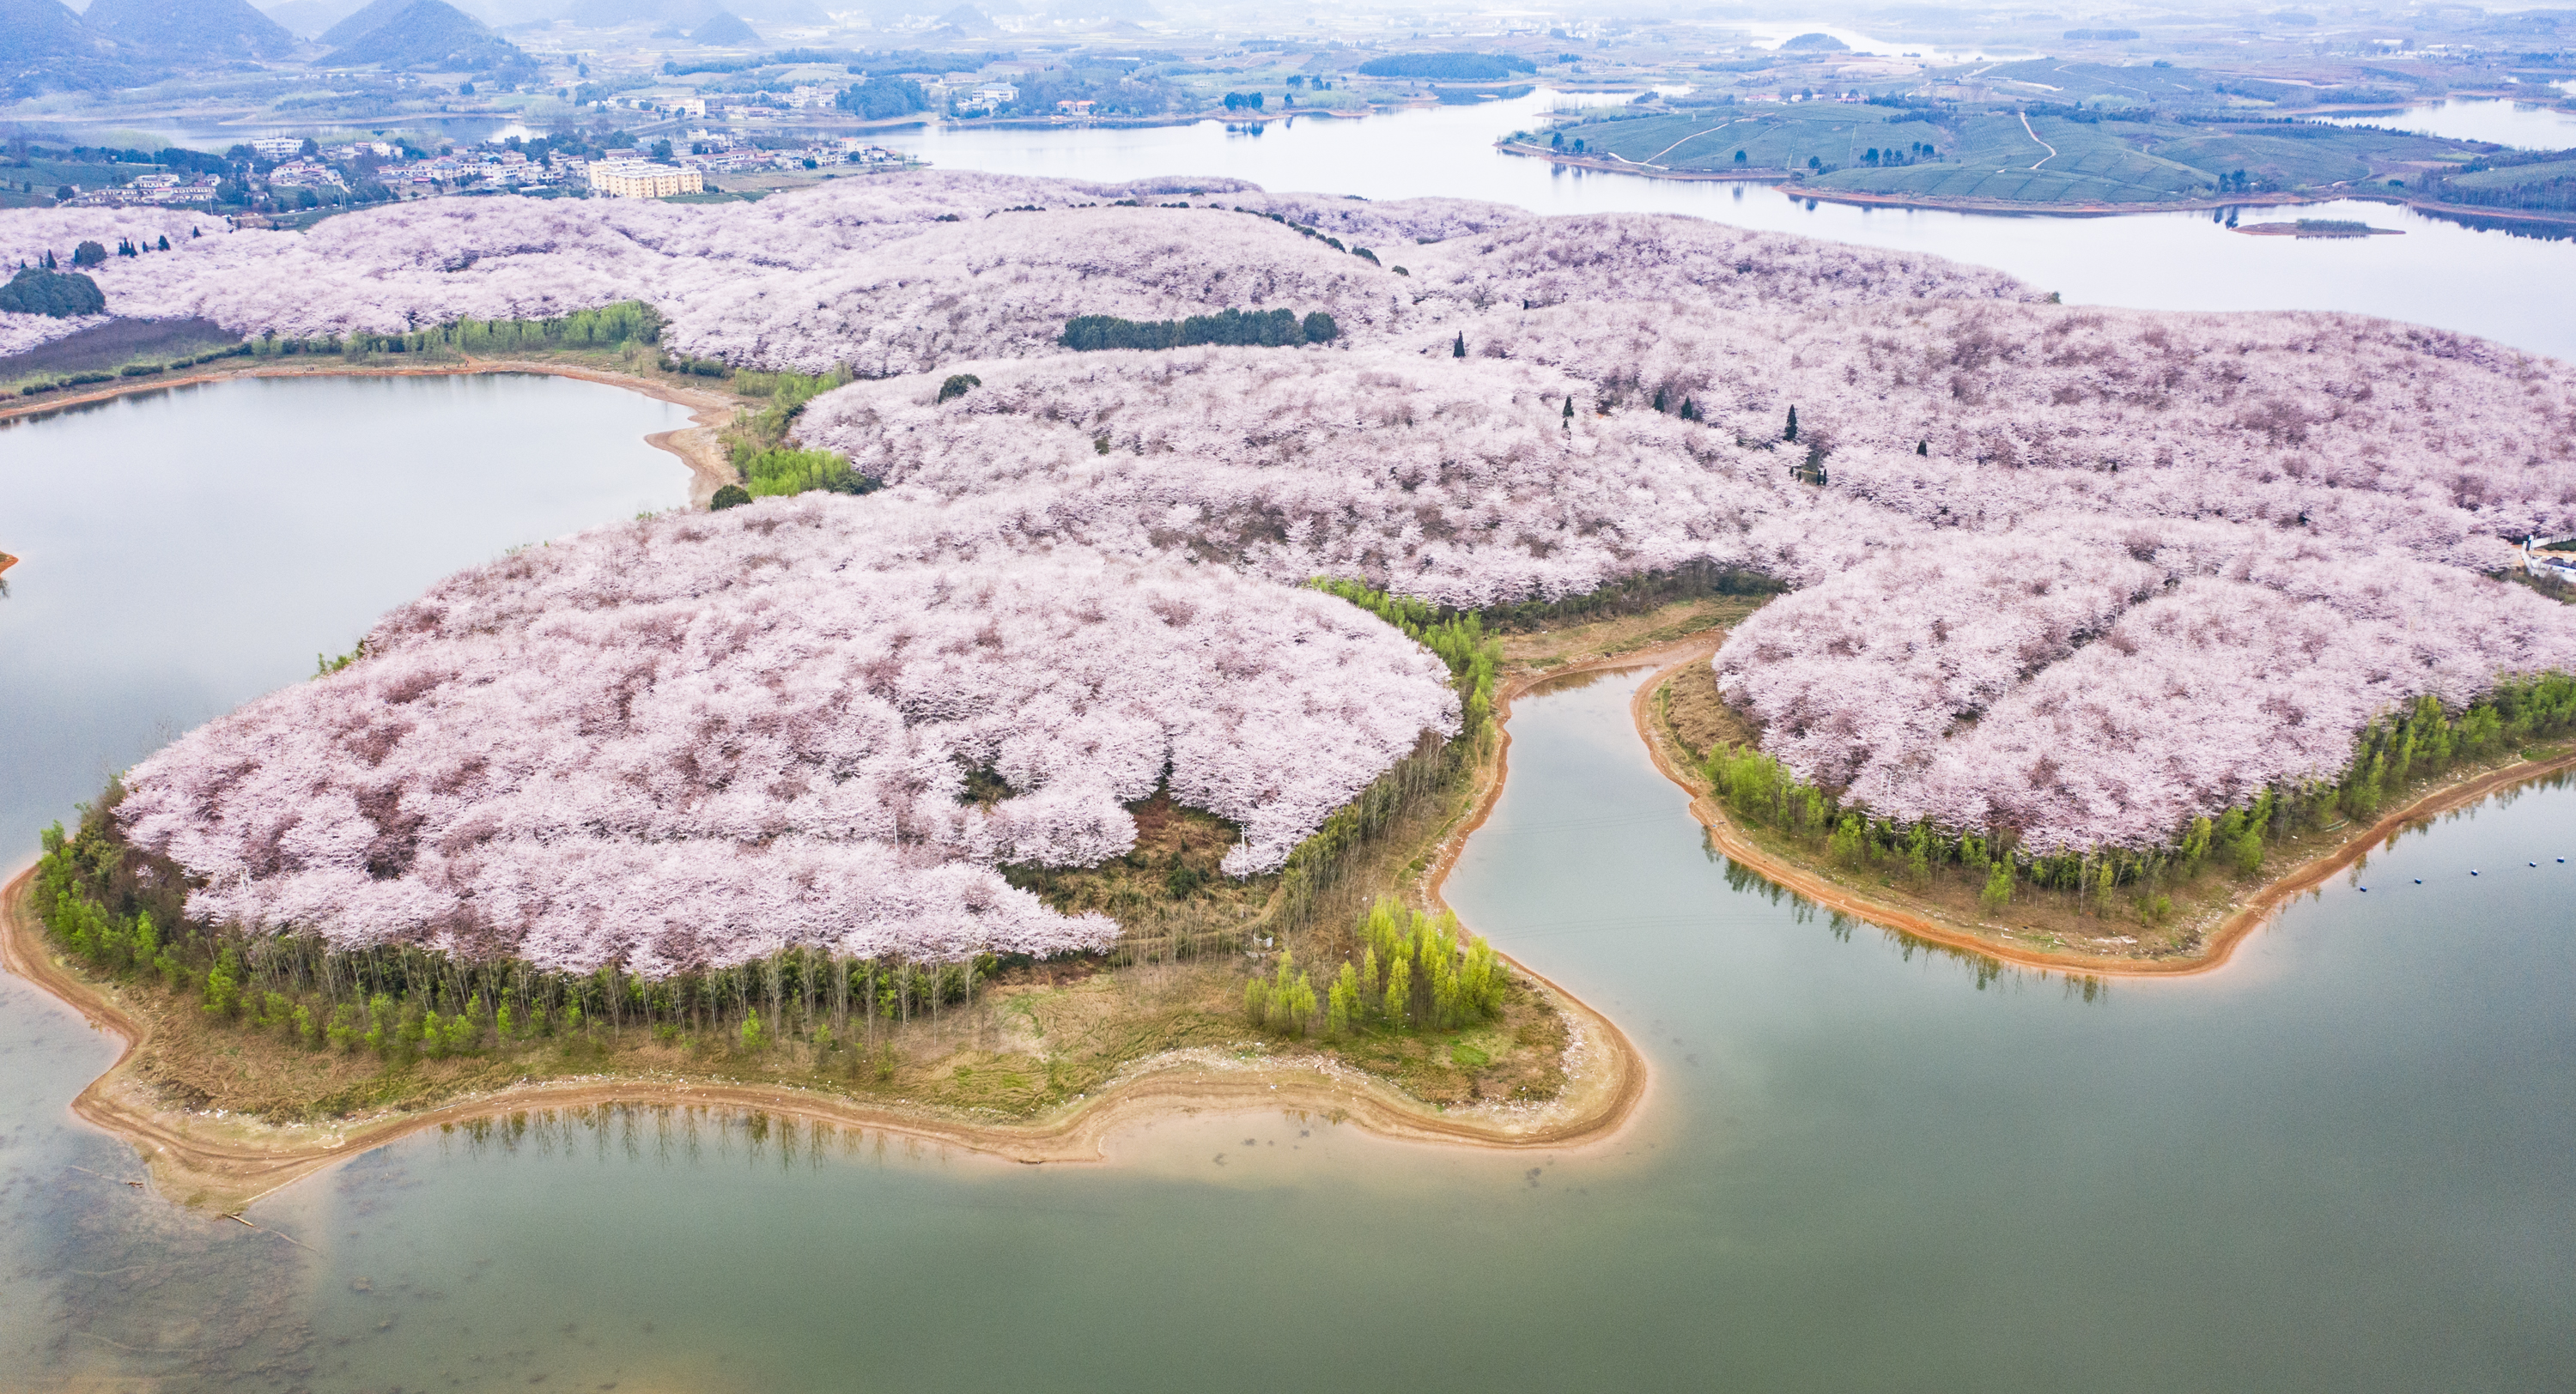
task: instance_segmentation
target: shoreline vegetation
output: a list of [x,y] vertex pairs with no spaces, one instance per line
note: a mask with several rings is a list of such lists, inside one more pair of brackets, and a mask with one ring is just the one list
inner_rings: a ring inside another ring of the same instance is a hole
[[[2098,867],[2074,866],[2072,886],[2042,884],[2062,879],[2064,857],[2016,860],[2008,851],[1981,868],[1922,855],[1924,848],[1905,846],[1906,832],[1866,817],[1824,818],[1811,836],[1746,814],[1743,789],[1722,787],[1760,756],[1740,753],[1751,731],[1719,702],[1707,666],[1716,644],[1705,641],[1647,679],[1632,701],[1632,720],[1663,774],[1691,794],[1691,811],[1729,860],[1773,887],[1928,945],[2076,978],[2184,976],[2221,968],[2243,940],[2289,904],[2431,820],[2515,788],[2576,771],[2576,740],[2476,742],[2474,733],[2493,720],[2493,705],[2477,704],[2454,723],[2433,707],[2431,740],[2471,732],[2463,753],[2428,760],[2429,774],[2372,778],[2373,798],[2355,804],[2356,821],[2339,817],[2336,785],[2311,792],[2306,808],[2268,790],[2249,819],[2238,809],[2221,821],[2198,820],[2172,864],[2122,864],[2105,880]],[[2382,770],[2390,748],[2420,734],[2404,720],[2376,725],[2361,741],[2372,770]]]
[[2302,206],[2342,201],[2380,203],[2479,227],[2484,219],[2496,226],[2529,226],[2563,229],[2576,228],[2576,214],[2463,204],[2398,194],[2361,185],[2322,186],[2303,190],[2242,193],[2153,201],[2096,201],[2058,202],[1880,192],[1818,187],[1798,181],[1795,171],[1775,167],[1713,170],[1669,169],[1605,155],[1573,153],[1506,137],[1492,143],[1498,152],[1583,171],[1687,182],[1758,183],[1796,199],[1864,207],[1885,207],[1991,215],[2090,218],[2140,214]]
[[[1632,721],[1662,771],[1690,793],[1713,844],[1750,876],[1913,941],[2076,979],[2205,973],[2293,898],[2436,816],[2576,766],[2576,749],[2516,755],[2398,787],[2366,828],[2337,824],[2275,843],[2252,877],[2213,882],[2220,898],[2188,906],[2173,921],[2194,928],[2189,944],[2147,957],[2133,943],[2045,924],[2017,928],[1957,915],[1937,897],[1838,869],[1728,812],[1710,782],[1708,661],[1729,630],[1769,598],[1733,575],[1640,582],[1554,607],[1525,607],[1498,638],[1428,637],[1436,649],[1469,649],[1470,703],[1492,713],[1445,778],[1399,767],[1315,839],[1331,856],[1294,861],[1252,894],[1152,906],[1150,933],[1131,933],[1109,956],[944,972],[919,994],[933,1014],[872,1027],[865,1050],[825,1028],[790,1042],[755,1014],[708,1032],[626,1030],[603,1044],[595,1003],[485,1050],[496,1014],[476,1003],[472,1045],[316,1045],[329,1023],[297,1024],[281,998],[243,1006],[255,991],[245,980],[219,988],[235,1000],[213,1021],[201,1001],[210,969],[179,984],[91,971],[36,913],[37,869],[23,871],[0,892],[0,948],[8,966],[126,1043],[119,1056],[74,1102],[74,1111],[134,1144],[166,1194],[193,1206],[229,1211],[338,1160],[431,1127],[533,1110],[684,1103],[773,1113],[896,1134],[1021,1162],[1107,1161],[1110,1136],[1130,1123],[1159,1115],[1275,1108],[1356,1124],[1390,1139],[1502,1148],[1581,1146],[1611,1137],[1635,1116],[1648,1076],[1617,1024],[1507,956],[1492,954],[1509,979],[1494,1020],[1434,1023],[1454,1029],[1353,1034],[1337,1018],[1333,1045],[1247,1023],[1298,964],[1333,966],[1384,926],[1367,925],[1391,893],[1426,926],[1446,919],[1460,951],[1493,953],[1456,927],[1440,891],[1469,837],[1494,807],[1509,767],[1506,720],[1517,699],[1572,677],[1655,666],[1632,702]],[[1139,886],[1170,889],[1223,840],[1222,820],[1172,807],[1163,795],[1138,807],[1139,853],[1084,872],[1047,873],[1030,884],[1053,903],[1121,905],[1141,924]],[[2014,917],[2085,924],[2082,902],[2054,906],[2046,892],[2030,892]],[[1329,971],[1316,975],[1316,1019],[1340,1009]],[[1043,1082],[1008,1064],[1074,1043],[1067,1055],[1045,1054]],[[1405,603],[1351,588],[1355,604],[1402,613]],[[1430,614],[1387,616],[1420,631]],[[786,1068],[747,1068],[766,1051]]]
[[[106,817],[86,809],[87,834],[49,835],[47,860],[11,882],[0,904],[9,967],[127,1042],[117,1062],[74,1101],[79,1116],[136,1144],[165,1192],[190,1205],[230,1210],[332,1162],[417,1130],[532,1109],[647,1101],[757,1109],[917,1137],[1023,1162],[1104,1160],[1106,1137],[1132,1119],[1171,1112],[1277,1107],[1348,1122],[1393,1139],[1508,1148],[1579,1146],[1613,1136],[1633,1115],[1646,1087],[1644,1062],[1613,1022],[1460,928],[1438,893],[1459,849],[1492,804],[1505,768],[1497,711],[1533,684],[1662,643],[1744,600],[1679,600],[1642,586],[1523,616],[1559,628],[1510,638],[1514,659],[1497,687],[1497,646],[1470,620],[1431,624],[1421,606],[1340,586],[1453,661],[1475,722],[1446,748],[1417,753],[1329,823],[1288,866],[1232,893],[1203,869],[1232,831],[1159,795],[1136,807],[1138,851],[1094,869],[1034,874],[1024,883],[1060,908],[1116,907],[1129,930],[1111,954],[1083,959],[892,967],[857,984],[892,1010],[858,1028],[814,986],[813,958],[789,954],[692,983],[692,999],[638,1022],[634,1004],[659,988],[629,980],[598,993],[542,992],[403,950],[328,956],[317,945],[269,946],[265,963],[221,935],[193,941],[165,886],[163,931],[88,897],[47,930],[37,900],[104,856]],[[313,990],[316,969],[351,981],[338,1011]],[[1302,990],[1310,999],[1283,1017],[1273,1004]],[[723,1014],[727,989],[747,1011]]]
[[369,348],[348,352],[317,352],[300,345],[288,352],[254,353],[247,343],[170,368],[146,360],[126,365],[149,370],[95,375],[92,381],[67,383],[36,395],[0,396],[0,423],[44,417],[125,397],[242,378],[451,376],[519,373],[564,377],[623,388],[691,409],[692,426],[645,436],[647,444],[677,456],[692,472],[690,506],[705,508],[717,490],[740,481],[726,435],[739,432],[764,401],[692,370],[689,361],[667,359],[644,340],[620,339],[599,348],[517,344],[424,347],[397,354]]

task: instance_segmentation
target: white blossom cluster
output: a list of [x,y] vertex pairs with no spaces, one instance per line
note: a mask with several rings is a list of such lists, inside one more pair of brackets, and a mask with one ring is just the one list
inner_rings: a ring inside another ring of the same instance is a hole
[[[449,197],[340,214],[305,232],[227,231],[220,218],[165,209],[0,211],[0,265],[69,255],[78,240],[171,239],[172,248],[91,268],[116,316],[208,319],[238,332],[306,339],[403,331],[465,319],[547,318],[630,298],[652,303],[669,321],[665,342],[676,351],[754,368],[851,369],[864,377],[927,371],[949,360],[1050,354],[1067,318],[1085,313],[1158,320],[1233,308],[1326,311],[1351,335],[1439,321],[1495,298],[1494,285],[1545,263],[1548,287],[1645,281],[1731,286],[1725,303],[1833,292],[1833,303],[1872,297],[2029,295],[2006,277],[1937,261],[1663,218],[1539,220],[1515,209],[1444,198],[1380,203],[1267,193],[1238,181],[1162,179],[1114,185],[981,174],[921,172],[841,180],[752,204],[670,205],[652,201]],[[1494,241],[1482,252],[1417,244],[1557,223],[1580,224],[1564,233]],[[67,333],[63,320],[0,329],[11,343]],[[1615,245],[1570,271],[1556,267],[1579,244],[1607,237]],[[1737,273],[1737,264],[1792,270]],[[1375,263],[1349,249],[1382,248]],[[1419,275],[1392,269],[1418,259]]]
[[2323,314],[2188,316],[1989,302],[1867,304],[1793,317],[1635,299],[1499,310],[1319,357],[1230,348],[980,364],[983,388],[941,404],[928,377],[853,384],[811,406],[802,431],[907,493],[955,501],[994,528],[1076,540],[1124,555],[1209,553],[1278,578],[1351,574],[1436,603],[1473,607],[1579,595],[1622,577],[1698,563],[1758,570],[1801,587],[1744,624],[1716,660],[1725,686],[1792,770],[1884,815],[1970,829],[2010,826],[2036,849],[2148,844],[2271,783],[2331,776],[2370,717],[2426,691],[2463,703],[2506,674],[2576,667],[2576,624],[2567,608],[2475,574],[2507,563],[2503,537],[2576,533],[2576,377],[2564,365],[2430,330]]
[[[203,881],[191,913],[264,930],[313,928],[338,943],[417,942],[579,971],[616,959],[648,975],[809,943],[857,955],[951,956],[978,948],[1043,954],[1101,946],[1116,932],[1103,917],[1064,918],[1001,879],[996,864],[1091,865],[1130,849],[1136,828],[1123,806],[1158,789],[1241,826],[1228,873],[1265,871],[1427,733],[1455,734],[1459,708],[1442,661],[1354,606],[1217,569],[1106,559],[1079,548],[956,554],[911,526],[904,504],[814,495],[599,529],[460,574],[383,620],[349,670],[267,696],[184,737],[132,771],[122,815],[137,844],[170,855]],[[996,775],[1011,792],[987,808],[964,797],[970,771]]]
[[[1097,944],[1109,926],[1055,916],[999,878],[998,864],[1091,865],[1133,843],[1123,804],[1159,785],[1245,829],[1228,871],[1264,870],[1456,708],[1437,660],[1297,581],[1335,574],[1462,609],[1567,598],[1637,575],[1705,565],[1763,572],[1795,588],[1740,627],[1714,660],[1722,686],[1791,769],[1884,816],[2015,833],[2033,850],[2149,845],[2271,783],[2331,775],[2371,717],[2426,692],[2466,702],[2507,674],[2576,667],[2576,611],[2490,579],[2511,536],[2576,533],[2576,372],[2474,339],[2341,315],[2166,315],[2058,307],[1991,271],[1665,217],[1533,218],[1477,204],[1327,200],[1201,180],[1115,185],[913,174],[731,206],[451,199],[331,219],[309,234],[225,233],[101,269],[112,309],[308,335],[651,301],[674,348],[750,366],[853,367],[863,379],[813,401],[796,430],[889,487],[864,499],[810,498],[602,531],[466,574],[385,621],[366,661],[198,731],[135,773],[131,826],[207,881],[202,907],[249,924],[510,950],[553,965],[726,963],[786,941],[919,954]],[[1230,307],[1329,311],[1344,330],[1329,346],[1068,353],[1053,338],[1074,314],[1165,319]],[[46,215],[0,214],[0,252],[64,233]],[[961,799],[969,771],[992,771],[1013,792],[988,808]],[[942,381],[965,371],[982,385],[940,402]]]

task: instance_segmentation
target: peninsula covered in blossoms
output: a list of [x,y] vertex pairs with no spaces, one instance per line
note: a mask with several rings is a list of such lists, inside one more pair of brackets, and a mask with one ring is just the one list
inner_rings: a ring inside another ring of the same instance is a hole
[[[227,229],[180,209],[0,212],[0,260],[64,278],[79,258],[93,313],[0,313],[0,354],[37,355],[138,322],[193,325],[217,347],[173,373],[537,368],[596,340],[649,380],[752,392],[717,434],[715,506],[604,526],[458,573],[383,619],[348,659],[175,740],[51,841],[31,904],[95,975],[191,999],[321,1061],[275,1112],[347,1108],[356,1059],[444,1060],[420,1107],[482,1084],[470,1061],[610,1026],[680,1061],[793,1053],[792,1085],[857,1092],[923,1064],[1009,1074],[1008,1118],[1069,1118],[1134,1065],[1250,1035],[1329,1080],[1340,1070],[1501,1142],[1615,1122],[1636,1096],[1615,1027],[1499,958],[1437,904],[1439,871],[1499,779],[1497,708],[1526,682],[1667,638],[1687,654],[1641,717],[1739,861],[1973,949],[2096,973],[2185,969],[2224,949],[2229,917],[2408,803],[2565,760],[2576,704],[2576,616],[2532,549],[2576,533],[2576,370],[2464,335],[2336,314],[2168,314],[2075,307],[1995,271],[1663,215],[1542,216],[1456,199],[1368,203],[1185,177],[1117,184],[912,171],[730,205],[477,198],[354,211],[302,232]],[[1084,964],[1191,964],[1192,1016],[1068,1083],[1028,1041],[902,1034]],[[1686,635],[1636,620],[1701,605]],[[99,384],[49,383],[29,407]]]

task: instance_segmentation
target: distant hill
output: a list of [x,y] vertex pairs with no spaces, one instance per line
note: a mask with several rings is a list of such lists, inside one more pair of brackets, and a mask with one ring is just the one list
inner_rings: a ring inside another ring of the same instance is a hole
[[562,15],[578,26],[588,28],[612,28],[635,23],[658,23],[674,25],[684,30],[706,22],[722,11],[710,0],[576,0]]
[[296,35],[308,38],[319,36],[360,8],[360,0],[286,0],[285,3],[266,6],[263,10],[269,18]]
[[57,0],[0,0],[0,63],[15,64],[90,55],[101,47],[89,33],[77,15]]
[[1485,82],[1505,80],[1516,73],[1527,74],[1535,72],[1533,63],[1515,56],[1455,52],[1445,53],[1391,55],[1363,62],[1357,70],[1366,76],[1429,79],[1452,81]]
[[211,58],[281,58],[293,50],[297,42],[293,34],[243,0],[94,0],[81,22],[90,32],[152,58],[199,62]]
[[77,15],[57,0],[0,0],[0,97],[13,100],[55,90],[85,90],[126,85],[138,80],[130,68],[117,57],[112,45],[90,32]]
[[[390,16],[362,30],[356,38],[333,50],[328,61],[334,65],[376,65],[394,69],[476,73],[535,69],[526,54],[444,0],[407,0]],[[333,30],[334,34],[369,17],[363,10]]]
[[337,48],[353,43],[392,19],[410,6],[414,0],[367,0],[365,4],[351,6],[344,15],[320,34],[319,41],[325,46]]
[[936,23],[952,27],[965,34],[989,34],[998,32],[998,28],[987,15],[971,5],[959,5],[938,16]]
[[1831,52],[1848,51],[1848,45],[1831,35],[1819,32],[1812,32],[1799,35],[1786,40],[1780,45],[1781,51],[1808,51]]
[[689,38],[697,44],[736,47],[753,47],[762,44],[760,36],[743,20],[730,12],[718,11],[715,15],[690,33]]

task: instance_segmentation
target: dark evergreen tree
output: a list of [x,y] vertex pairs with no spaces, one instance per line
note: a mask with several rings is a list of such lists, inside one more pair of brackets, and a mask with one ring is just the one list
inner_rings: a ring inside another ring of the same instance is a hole
[[98,265],[104,263],[108,255],[106,248],[95,240],[84,240],[77,245],[73,260],[76,268]]
[[1574,415],[1574,409],[1570,392],[1565,399],[1562,416],[1564,421],[1569,425]]
[[1467,356],[1467,351],[1463,336],[1463,330],[1458,335],[1453,345],[1453,358],[1462,359]]
[[729,484],[719,488],[710,499],[710,511],[719,511],[750,503],[753,497],[740,485]]
[[1798,431],[1798,421],[1796,409],[1794,405],[1789,408],[1784,435],[1784,439],[1793,442],[1797,439]]
[[1680,415],[1683,420],[1696,422],[1702,419],[1695,407],[1695,402],[1691,399],[1686,398],[1680,411]]
[[1659,388],[1653,400],[1653,409],[1660,413],[1667,411],[1667,400],[1665,391]]
[[1928,440],[1918,441],[1917,454],[1920,456],[1928,456]]

